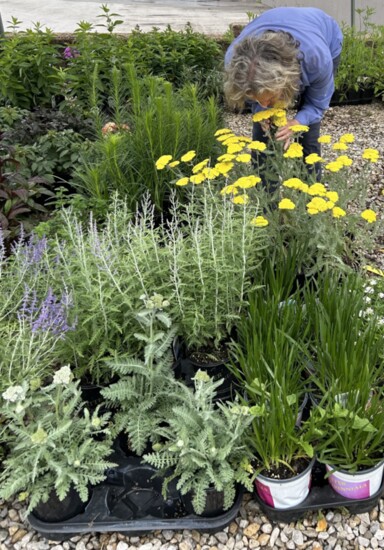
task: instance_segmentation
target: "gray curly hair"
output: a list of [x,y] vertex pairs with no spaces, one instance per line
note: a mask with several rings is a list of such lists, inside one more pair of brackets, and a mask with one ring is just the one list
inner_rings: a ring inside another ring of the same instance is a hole
[[300,56],[299,43],[289,33],[282,31],[267,31],[258,36],[246,37],[235,46],[232,58],[226,69],[224,88],[225,96],[229,106],[243,108],[245,100],[266,92],[277,94],[280,100],[288,106],[292,103],[299,90],[300,84]]

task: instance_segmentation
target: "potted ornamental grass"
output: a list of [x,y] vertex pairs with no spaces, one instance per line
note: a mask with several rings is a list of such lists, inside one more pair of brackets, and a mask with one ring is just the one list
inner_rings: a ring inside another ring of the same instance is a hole
[[313,435],[312,441],[318,460],[325,465],[327,472],[326,476],[330,485],[336,492],[349,499],[363,499],[372,497],[381,490],[384,466],[384,404],[382,387],[377,387],[368,391],[367,386],[360,388],[359,392],[351,393],[346,397],[341,398],[337,387],[330,389],[318,405],[313,407],[309,419],[305,424]]
[[2,436],[7,445],[8,452],[0,476],[0,498],[8,499],[18,496],[20,500],[27,500],[27,513],[31,512],[40,519],[48,522],[63,521],[80,513],[84,510],[90,498],[93,486],[104,480],[106,469],[115,465],[107,459],[112,452],[112,442],[109,426],[110,413],[101,413],[98,407],[92,414],[83,405],[78,381],[74,381],[70,366],[63,366],[54,374],[51,384],[45,385],[37,379],[26,381],[19,385],[11,385],[2,393],[1,406],[1,413],[3,421]]
[[347,276],[326,272],[318,278],[315,289],[304,291],[304,301],[311,337],[306,371],[308,375],[313,394],[321,398],[331,388],[345,398],[349,393],[368,392],[383,381],[384,373],[384,364],[382,357],[383,335],[373,310],[370,306],[371,295],[365,291],[366,281],[356,273]]
[[210,517],[219,515],[234,504],[239,483],[252,491],[251,479],[253,471],[250,461],[252,456],[245,439],[253,417],[248,407],[237,404],[215,404],[215,394],[223,380],[214,381],[205,371],[198,371],[194,379],[194,391],[180,382],[178,387],[180,402],[171,409],[163,424],[158,426],[155,431],[158,441],[153,447],[153,451],[144,455],[144,460],[165,473],[163,493],[171,481],[175,479],[187,512]]
[[233,344],[233,364],[232,369],[244,391],[244,396],[254,415],[249,443],[255,457],[255,467],[257,474],[255,483],[258,494],[265,503],[275,508],[289,508],[299,504],[308,496],[314,454],[310,433],[301,423],[304,408],[307,400],[305,382],[301,375],[306,358],[304,342],[308,332],[306,313],[300,302],[299,294],[292,296],[290,300],[281,301],[279,291],[275,296],[272,290],[258,289],[250,298],[248,315],[238,325],[238,342]]

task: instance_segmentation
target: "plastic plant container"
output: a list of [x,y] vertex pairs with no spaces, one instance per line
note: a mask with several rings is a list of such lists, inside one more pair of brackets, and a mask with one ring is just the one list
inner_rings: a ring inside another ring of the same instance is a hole
[[155,475],[158,471],[150,465],[143,463],[139,457],[126,455],[118,448],[111,459],[119,465],[107,471],[107,479],[101,484],[93,488],[91,498],[84,511],[68,520],[57,522],[50,522],[39,519],[32,513],[28,518],[29,524],[44,537],[50,540],[61,541],[82,533],[93,532],[117,532],[126,533],[131,536],[164,529],[180,530],[191,529],[213,533],[221,530],[236,518],[242,501],[243,490],[239,488],[234,504],[229,510],[212,517],[199,516],[187,512],[180,494],[176,487],[176,480],[170,483],[166,500],[161,494],[162,478]]
[[308,496],[301,504],[285,510],[274,508],[268,505],[259,497],[255,490],[254,497],[258,502],[262,510],[267,516],[272,521],[289,523],[300,518],[308,512],[324,509],[346,508],[353,514],[358,514],[368,512],[377,506],[384,490],[384,477],[381,483],[379,490],[371,497],[358,500],[354,500],[345,497],[335,492],[324,477],[326,473],[325,466],[316,462],[313,471],[312,486]]

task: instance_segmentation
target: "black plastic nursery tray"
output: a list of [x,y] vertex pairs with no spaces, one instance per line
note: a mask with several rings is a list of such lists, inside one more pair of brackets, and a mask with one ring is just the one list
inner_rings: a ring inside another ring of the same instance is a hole
[[315,475],[311,489],[307,498],[299,505],[286,510],[276,509],[265,503],[254,490],[254,495],[262,510],[268,517],[272,521],[288,523],[295,521],[308,512],[324,509],[346,508],[353,514],[358,514],[368,512],[377,506],[384,490],[384,477],[380,488],[376,494],[369,498],[356,500],[347,498],[335,492],[331,486],[322,478],[323,482],[318,477],[321,470],[319,469]]
[[231,509],[213,517],[198,516],[193,514],[187,514],[179,493],[176,489],[175,483],[171,483],[169,489],[169,498],[165,501],[161,494],[162,479],[158,477],[153,477],[155,470],[152,466],[142,463],[140,458],[117,455],[110,458],[119,466],[108,470],[106,481],[93,488],[91,498],[84,511],[71,519],[54,523],[41,520],[33,514],[29,514],[28,521],[32,527],[48,539],[57,541],[67,539],[80,533],[91,532],[116,532],[127,533],[132,536],[158,530],[169,529],[175,530],[192,529],[207,532],[217,532],[229,524],[237,515],[242,501],[243,491],[239,489],[236,499]]

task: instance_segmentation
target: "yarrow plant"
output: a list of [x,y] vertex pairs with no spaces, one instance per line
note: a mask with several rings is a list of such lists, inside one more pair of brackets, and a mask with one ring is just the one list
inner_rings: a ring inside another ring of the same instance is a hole
[[0,477],[0,497],[6,499],[19,495],[20,500],[28,500],[27,512],[31,511],[41,502],[46,502],[52,491],[56,493],[59,500],[63,500],[72,487],[77,491],[82,501],[87,501],[90,484],[94,485],[104,480],[106,469],[114,465],[106,459],[112,452],[112,442],[108,426],[110,413],[101,414],[98,407],[92,414],[83,406],[79,381],[75,381],[70,366],[64,366],[54,374],[51,384],[45,385],[37,380],[24,380],[22,384],[10,386],[1,394],[1,414],[4,421],[2,432],[2,439],[7,445],[9,450]]
[[[304,157],[303,149],[296,139],[309,128],[303,125],[297,125],[292,128],[295,138],[286,151],[274,137],[275,129],[286,123],[286,115],[283,109],[272,108],[253,115],[253,121],[268,121],[269,140],[267,144],[252,140],[244,136],[236,136],[230,129],[222,128],[214,134],[225,150],[216,160],[206,159],[195,164],[192,150],[178,160],[166,154],[158,160],[157,168],[161,170],[168,169],[176,173],[175,185],[189,189],[192,201],[196,188],[202,185],[208,187],[212,194],[215,190],[241,208],[256,202],[263,206],[264,213],[255,217],[249,222],[255,227],[260,228],[268,226],[274,246],[284,246],[293,240],[307,243],[307,254],[303,262],[308,271],[321,269],[324,264],[333,265],[341,268],[359,261],[362,255],[371,249],[381,225],[378,214],[371,208],[367,208],[366,195],[371,164],[377,162],[380,153],[374,149],[365,149],[360,156],[364,163],[363,170],[356,175],[351,169],[356,160],[347,154],[351,143],[355,141],[354,135],[350,133],[344,134],[335,140],[329,135],[320,136],[319,141],[327,150],[327,159],[323,155],[311,154]],[[273,194],[266,192],[261,182],[264,177],[278,182],[277,191]],[[266,163],[262,169],[257,166],[257,156],[250,165],[253,151],[262,153]],[[322,165],[324,174],[321,182],[316,180],[315,164]],[[190,166],[190,176],[180,171],[180,162],[187,162]]]

